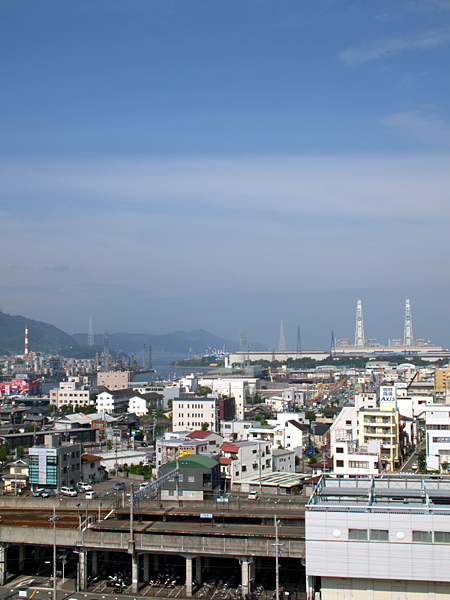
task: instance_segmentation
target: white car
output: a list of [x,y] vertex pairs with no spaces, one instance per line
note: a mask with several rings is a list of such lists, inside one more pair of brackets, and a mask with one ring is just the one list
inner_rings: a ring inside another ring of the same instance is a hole
[[61,490],[61,495],[72,497],[74,497],[78,496],[78,493],[76,489],[68,487],[62,487]]
[[85,497],[86,500],[95,499],[97,499],[98,498],[98,494],[94,491],[87,491]]
[[80,482],[77,485],[78,489],[83,492],[91,491],[93,486],[88,483]]

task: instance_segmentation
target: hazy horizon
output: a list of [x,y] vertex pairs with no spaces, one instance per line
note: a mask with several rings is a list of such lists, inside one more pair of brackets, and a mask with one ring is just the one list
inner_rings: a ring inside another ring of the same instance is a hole
[[238,340],[239,331],[270,349],[278,347],[281,318],[288,348],[295,349],[298,324],[304,349],[329,349],[331,334],[354,340],[356,301],[362,299],[366,338],[377,337],[381,343],[403,336],[405,299],[411,299],[414,336],[450,347],[450,285],[445,276],[450,268],[450,119],[449,92],[450,2],[446,0],[305,0],[195,0],[111,1],[5,0],[0,4],[0,71],[3,92],[0,98],[0,305],[3,311],[51,323],[69,333],[87,331],[91,314],[95,331],[164,333],[202,328],[222,337]]

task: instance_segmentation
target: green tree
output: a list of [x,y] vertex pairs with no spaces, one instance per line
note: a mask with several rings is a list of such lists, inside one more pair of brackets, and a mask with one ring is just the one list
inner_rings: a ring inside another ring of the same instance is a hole
[[81,443],[80,446],[80,450],[81,454],[85,454],[85,447],[83,443]]
[[107,448],[110,452],[112,448],[112,441],[109,439],[108,438],[107,444]]
[[27,432],[34,432],[34,427],[33,425],[29,425],[27,428]]
[[18,459],[22,459],[25,455],[25,451],[23,446],[21,445],[20,444],[17,448],[17,457]]
[[203,431],[207,431],[209,428],[209,423],[205,422],[203,424],[202,422],[201,429]]
[[168,407],[169,408],[171,409],[173,405],[173,399],[168,399],[167,403]]
[[211,388],[210,388],[206,386],[200,386],[195,390],[195,394],[198,396],[202,396],[200,397],[206,396],[212,392]]
[[8,442],[7,442],[1,446],[0,449],[0,460],[2,463],[6,461],[8,458],[8,457],[10,450],[10,446]]
[[312,411],[306,411],[305,414],[305,418],[309,420],[310,422],[315,421],[316,421],[316,416],[314,412]]
[[164,412],[161,410],[157,410],[156,412],[156,416],[160,418],[161,418],[165,417]]

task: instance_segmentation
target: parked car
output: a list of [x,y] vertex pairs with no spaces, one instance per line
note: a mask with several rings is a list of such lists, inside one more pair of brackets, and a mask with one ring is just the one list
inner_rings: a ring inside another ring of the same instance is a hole
[[141,489],[147,486],[147,484],[148,486],[150,482],[146,481],[142,482],[140,484],[140,489]]
[[250,493],[247,498],[249,500],[257,500],[258,498],[257,493],[255,492],[250,492]]
[[74,497],[78,496],[78,493],[76,489],[75,488],[67,487],[62,487],[61,490],[61,495],[72,497]]
[[37,488],[31,493],[36,497],[40,497],[42,493],[44,490],[44,488]]
[[113,489],[116,490],[123,490],[127,487],[126,486],[124,482],[118,482],[114,485]]
[[51,497],[56,495],[56,494],[55,490],[51,489],[44,489],[40,494],[40,495],[42,498],[46,498]]
[[77,483],[77,489],[78,487],[79,491],[84,492],[91,491],[93,486],[88,483],[80,482]]
[[98,494],[94,491],[87,491],[85,496],[86,500],[95,499],[99,498],[98,497]]

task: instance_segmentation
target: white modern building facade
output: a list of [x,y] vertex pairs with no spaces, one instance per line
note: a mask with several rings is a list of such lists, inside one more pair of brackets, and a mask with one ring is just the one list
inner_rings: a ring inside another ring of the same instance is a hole
[[90,399],[90,394],[89,377],[84,377],[75,376],[73,377],[69,377],[67,381],[61,382],[59,384],[59,388],[57,388],[50,390],[49,397],[50,404],[54,405],[58,409],[62,406],[71,406],[75,411],[79,407],[84,407],[90,405],[94,405],[94,401]]
[[438,480],[429,478],[388,476],[353,479],[342,479],[322,476],[306,507],[306,564],[307,600],[313,600],[320,591],[321,600],[346,600],[352,598],[360,600],[442,600],[450,597],[450,509],[444,503],[450,501],[450,480]]
[[207,423],[210,431],[219,432],[219,411],[218,398],[212,395],[205,397],[191,396],[181,397],[173,399],[172,411],[173,427],[173,432],[180,431],[201,429],[203,423]]

